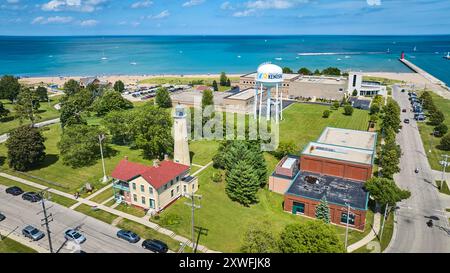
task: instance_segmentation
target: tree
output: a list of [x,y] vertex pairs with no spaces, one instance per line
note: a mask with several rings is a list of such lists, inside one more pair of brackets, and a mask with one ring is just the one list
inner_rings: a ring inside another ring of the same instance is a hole
[[304,223],[296,223],[287,225],[282,232],[280,236],[279,249],[284,253],[344,253],[346,251],[334,228],[322,221],[309,221]]
[[330,223],[330,219],[331,219],[329,206],[325,196],[323,196],[320,202],[316,207],[316,211],[315,214],[316,218],[322,220],[326,223]]
[[382,205],[386,205],[393,206],[398,202],[399,202],[410,197],[411,193],[409,191],[400,189],[395,183],[392,179],[377,177],[372,177],[364,184],[364,188],[368,191],[374,200],[378,203]]
[[202,107],[203,111],[207,106],[214,106],[214,100],[213,91],[209,90],[204,90],[202,96]]
[[375,115],[379,113],[380,111],[381,110],[379,105],[377,104],[373,104],[373,102],[370,108],[370,115]]
[[160,88],[158,88],[155,99],[158,106],[162,108],[171,108],[172,106],[172,101],[169,93],[167,89],[162,87]]
[[231,86],[231,81],[229,77],[227,80],[226,86],[229,87]]
[[283,141],[279,143],[278,148],[274,151],[272,153],[276,158],[280,160],[287,155],[296,153],[297,148],[294,142],[290,141],[291,142],[283,142]]
[[110,135],[112,135],[112,142],[121,145],[125,145],[129,144],[134,141],[134,136],[133,127],[135,112],[134,110],[121,111],[111,111],[103,118],[102,122],[105,127],[109,130]]
[[440,124],[445,120],[445,117],[441,110],[435,110],[437,111],[433,111],[430,115],[430,125],[432,125],[436,126]]
[[225,86],[227,85],[227,81],[228,79],[225,73],[226,72],[221,72],[220,79],[219,84],[220,82],[220,86]]
[[212,84],[213,90],[215,91],[219,91],[218,85],[216,80],[214,80]]
[[261,188],[265,186],[267,182],[267,165],[264,157],[264,153],[261,150],[260,142],[258,141],[246,141],[247,144],[251,154],[251,163],[256,173]]
[[95,110],[96,111],[98,116],[102,116],[111,111],[124,109],[128,109],[133,108],[133,104],[129,101],[122,97],[122,96],[119,92],[110,90],[110,91],[105,92],[102,96],[96,99],[93,106],[93,110]]
[[292,74],[293,72],[291,68],[287,67],[283,67],[282,70],[282,72],[288,74]]
[[399,172],[400,171],[399,164],[400,162],[398,153],[400,152],[396,149],[390,148],[385,147],[385,145],[383,145],[381,152],[380,158],[381,172],[384,177],[392,179],[392,178],[394,174]]
[[339,69],[335,67],[329,67],[325,69],[322,72],[323,75],[329,75],[340,76],[341,74],[341,73],[340,69]]
[[325,118],[329,118],[329,117],[331,113],[331,111],[329,110],[324,110],[323,113],[322,117]]
[[79,92],[81,89],[79,82],[73,79],[70,79],[70,80],[64,83],[64,87],[63,87],[65,95],[71,96]]
[[227,171],[226,178],[226,192],[231,200],[236,201],[245,206],[249,206],[249,205],[258,201],[257,194],[260,186],[260,182],[258,181],[258,177],[255,170],[250,162],[249,156],[246,156],[241,159],[237,159],[234,166],[231,170]]
[[345,106],[344,107],[344,114],[348,116],[351,116],[352,115],[354,110],[352,106],[351,105],[347,105]]
[[382,125],[382,129],[386,130],[387,128],[391,128],[397,133],[399,130],[401,121],[400,118],[400,108],[397,102],[390,98],[389,98],[387,103],[383,108]]
[[279,252],[277,240],[273,234],[270,230],[270,223],[266,221],[252,225],[251,225],[244,235],[243,243],[240,250],[244,253],[275,253]]
[[70,99],[62,104],[61,106],[60,113],[60,119],[61,127],[64,128],[64,127],[76,124],[87,124],[87,123],[82,116],[83,106],[81,105],[75,100]]
[[0,100],[0,120],[1,120],[6,117],[7,117],[10,112],[7,108],[6,109],[4,105]]
[[120,80],[119,80],[115,82],[113,88],[116,91],[121,93],[125,90],[125,86],[123,82]]
[[448,131],[448,127],[444,124],[442,123],[438,125],[434,128],[435,136],[440,137],[444,136]]
[[312,71],[311,71],[307,68],[303,67],[298,70],[298,74],[305,75],[311,75],[313,74]]
[[8,162],[10,167],[16,170],[21,171],[25,171],[36,165],[41,162],[45,159],[45,149],[44,140],[45,140],[40,131],[36,128],[28,126],[21,126],[12,131],[6,143],[8,158]]
[[7,99],[11,101],[12,103],[16,99],[21,89],[21,86],[17,78],[13,76],[9,75],[4,75],[0,80],[0,99]]
[[[62,158],[63,164],[68,165],[74,168],[77,168],[94,164],[100,157],[100,149],[98,136],[104,133],[98,127],[79,124],[75,124],[65,128],[58,144]],[[108,154],[109,147],[108,146],[108,138],[102,141],[104,154]]]
[[17,98],[17,102],[15,106],[15,111],[20,120],[27,119],[31,120],[31,124],[34,124],[36,120],[40,118],[37,112],[40,106],[39,99],[36,92],[28,88],[22,88]]
[[321,74],[320,70],[316,69],[314,72],[314,75],[321,75]]
[[38,88],[37,86],[35,93],[36,91],[37,96],[41,102],[48,101],[48,95],[47,88],[43,87],[44,86],[39,86]]
[[450,151],[450,133],[446,134],[443,138],[442,136],[440,143],[440,147],[441,149],[446,151]]
[[355,89],[354,91],[353,89],[352,96],[354,97],[358,95],[358,91]]
[[152,159],[156,158],[163,159],[165,154],[169,155],[173,155],[173,137],[171,133],[172,125],[172,118],[166,110],[152,105],[145,105],[134,112],[133,125],[132,131],[135,138],[135,142],[137,147],[143,150],[143,154],[145,158]]

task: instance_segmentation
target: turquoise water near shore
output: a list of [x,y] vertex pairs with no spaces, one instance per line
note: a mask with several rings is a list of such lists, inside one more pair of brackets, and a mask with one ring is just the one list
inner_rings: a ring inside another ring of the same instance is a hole
[[450,85],[450,61],[443,58],[450,49],[450,34],[439,36],[107,36],[63,37],[22,37],[0,36],[0,74],[13,74],[19,76],[118,75],[169,74],[185,74],[218,73],[222,71],[229,73],[244,73],[254,71],[260,63],[269,61],[278,65],[290,67],[294,70],[304,67],[322,69],[329,66],[335,66],[345,70],[361,71],[406,72],[411,71],[397,60],[401,52],[405,51],[407,58],[431,74]]

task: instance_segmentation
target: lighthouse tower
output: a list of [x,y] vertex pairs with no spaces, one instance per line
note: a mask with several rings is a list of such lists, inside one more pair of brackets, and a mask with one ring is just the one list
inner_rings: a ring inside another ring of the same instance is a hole
[[186,116],[186,112],[183,106],[177,105],[175,109],[174,118],[174,161],[178,163],[190,166],[190,156],[188,142],[187,125]]

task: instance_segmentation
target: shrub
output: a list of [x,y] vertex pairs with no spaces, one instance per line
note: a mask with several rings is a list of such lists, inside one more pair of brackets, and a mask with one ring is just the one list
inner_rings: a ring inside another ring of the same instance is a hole
[[350,105],[346,105],[344,108],[344,114],[348,116],[351,116],[352,115],[354,110],[352,106]]
[[170,226],[179,225],[181,222],[181,218],[179,215],[175,214],[169,214],[162,216],[160,219],[160,224],[163,226]]
[[328,118],[330,116],[331,112],[330,110],[324,110],[323,113],[322,117],[324,118]]
[[440,147],[441,149],[446,151],[450,151],[450,133],[448,134],[447,134],[443,137],[442,138],[440,142]]
[[448,127],[444,124],[442,123],[438,125],[434,128],[435,132],[435,136],[440,137],[444,136],[448,131]]

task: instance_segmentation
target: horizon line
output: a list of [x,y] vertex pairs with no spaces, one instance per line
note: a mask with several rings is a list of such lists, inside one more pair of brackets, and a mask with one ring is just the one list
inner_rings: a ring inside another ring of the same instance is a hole
[[363,36],[369,37],[392,36],[402,36],[406,37],[423,36],[450,36],[450,32],[446,34],[91,34],[93,35],[87,34],[77,35],[79,34],[72,35],[68,34],[58,35],[14,35],[0,34],[0,37],[102,37],[100,36],[107,37],[133,37],[131,36],[140,37],[159,37],[182,36],[199,36],[208,37],[231,36],[255,36],[272,37],[295,36]]

